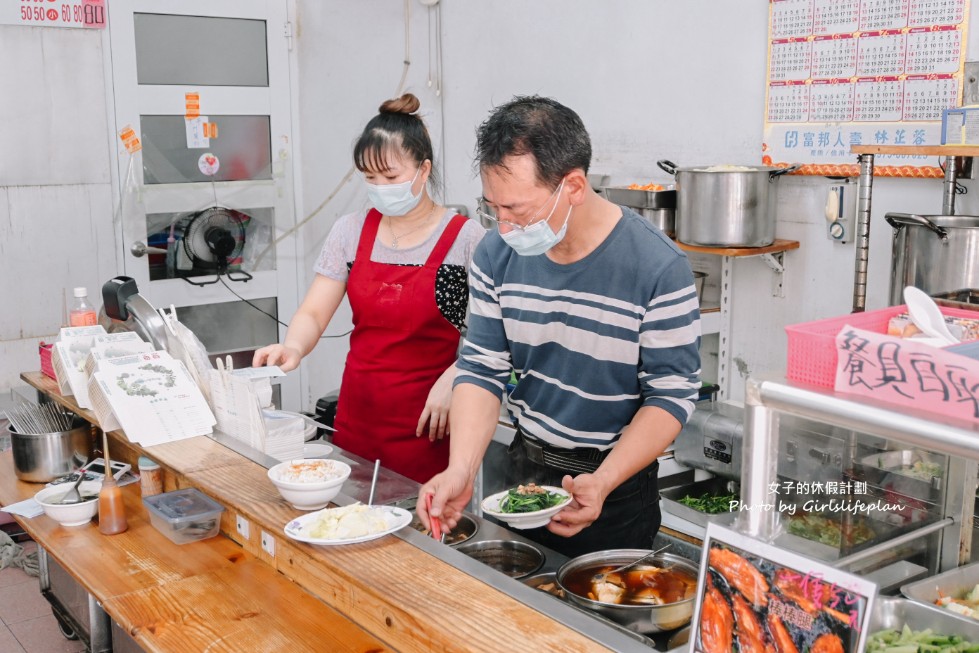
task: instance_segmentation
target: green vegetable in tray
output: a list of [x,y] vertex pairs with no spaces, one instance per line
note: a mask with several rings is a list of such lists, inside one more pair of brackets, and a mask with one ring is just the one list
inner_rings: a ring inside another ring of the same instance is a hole
[[940,635],[929,629],[921,631],[913,631],[906,623],[900,632],[892,629],[878,632],[871,635],[867,642],[867,653],[979,653],[979,643],[973,643],[958,635]]
[[730,512],[730,506],[732,501],[738,501],[739,495],[735,494],[713,495],[706,493],[698,498],[688,495],[684,496],[678,502],[693,509],[708,514],[717,514]]
[[500,502],[500,513],[527,513],[546,509],[558,505],[568,497],[564,495],[549,491],[533,483],[526,485],[521,485],[516,488],[510,489]]

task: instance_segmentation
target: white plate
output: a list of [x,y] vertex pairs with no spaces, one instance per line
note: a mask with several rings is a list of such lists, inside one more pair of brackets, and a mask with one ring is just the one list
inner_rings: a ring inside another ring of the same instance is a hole
[[571,496],[561,488],[552,486],[540,486],[545,490],[563,495],[565,499],[557,505],[546,509],[532,512],[516,513],[504,513],[499,511],[500,500],[507,495],[509,490],[502,491],[485,498],[481,504],[483,512],[495,518],[505,522],[511,527],[517,529],[527,529],[545,526],[550,522],[551,518],[571,502]]
[[334,450],[333,446],[321,443],[306,443],[304,446],[304,458],[324,458],[330,455]]
[[[390,506],[382,506],[385,512],[384,518],[388,525],[386,530],[355,538],[339,539],[316,538],[309,536],[306,532],[313,522],[318,520],[324,510],[311,513],[291,521],[285,526],[284,531],[289,538],[302,542],[320,545],[338,545],[358,543],[373,540],[394,532],[408,525],[412,520],[412,514],[401,508]],[[325,510],[336,510],[334,508]]]

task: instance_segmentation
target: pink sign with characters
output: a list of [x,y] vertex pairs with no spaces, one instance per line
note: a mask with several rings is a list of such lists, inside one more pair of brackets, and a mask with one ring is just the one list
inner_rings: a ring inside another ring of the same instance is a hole
[[846,325],[836,336],[838,359],[834,389],[839,392],[864,396],[894,404],[972,421],[979,420],[979,361],[918,342],[911,338],[901,338],[860,329]]

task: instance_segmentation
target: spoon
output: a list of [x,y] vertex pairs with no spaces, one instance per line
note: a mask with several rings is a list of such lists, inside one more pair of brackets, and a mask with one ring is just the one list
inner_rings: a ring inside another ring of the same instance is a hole
[[69,504],[73,504],[81,502],[81,497],[78,489],[85,475],[84,470],[79,470],[79,478],[58,502],[60,504],[64,505]]
[[907,286],[904,290],[904,299],[908,307],[909,313],[915,325],[927,335],[941,340],[947,344],[955,344],[959,342],[950,332],[938,306],[925,292],[913,286]]
[[650,558],[670,547],[672,545],[668,544],[659,549],[644,555],[636,560],[609,571],[597,574],[592,579],[593,583],[597,583],[604,582],[608,575],[621,572],[637,565],[641,562]]

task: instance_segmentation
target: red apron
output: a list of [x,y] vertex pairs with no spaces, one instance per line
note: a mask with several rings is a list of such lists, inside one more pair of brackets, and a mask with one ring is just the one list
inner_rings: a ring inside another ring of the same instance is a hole
[[338,401],[333,442],[338,446],[371,461],[379,458],[383,466],[421,483],[447,468],[449,452],[448,438],[431,443],[426,433],[416,438],[415,431],[429,393],[436,380],[456,359],[460,333],[440,312],[435,299],[436,274],[467,218],[456,215],[446,227],[423,267],[377,263],[370,260],[381,216],[374,208],[367,215],[347,284],[347,295],[352,310],[353,328]]

